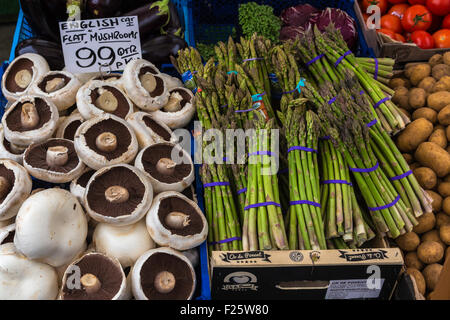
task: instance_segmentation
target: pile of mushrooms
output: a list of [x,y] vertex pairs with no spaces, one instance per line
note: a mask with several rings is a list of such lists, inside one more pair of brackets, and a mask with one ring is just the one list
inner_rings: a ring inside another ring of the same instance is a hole
[[[199,262],[198,245],[205,241],[208,228],[205,217],[196,203],[192,184],[194,180],[194,167],[190,154],[179,146],[177,137],[171,130],[187,125],[195,113],[192,93],[184,88],[180,80],[162,73],[150,62],[143,60],[133,60],[126,66],[123,74],[115,73],[73,74],[66,70],[60,71],[50,70],[44,58],[35,54],[26,54],[16,58],[7,69],[2,79],[2,90],[10,103],[1,120],[0,135],[0,299],[122,300],[127,299],[192,299],[196,284],[195,268]],[[40,185],[43,181],[48,188],[31,190],[34,180]]]

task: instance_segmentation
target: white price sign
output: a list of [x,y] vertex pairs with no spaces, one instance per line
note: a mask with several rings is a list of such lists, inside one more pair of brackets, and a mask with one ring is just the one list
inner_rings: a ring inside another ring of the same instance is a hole
[[59,23],[63,51],[66,68],[69,72],[76,73],[83,73],[98,72],[104,69],[114,71],[123,70],[126,64],[133,59],[137,59],[142,57],[140,40],[138,22],[137,16],[128,16],[124,17],[120,17],[64,22]]

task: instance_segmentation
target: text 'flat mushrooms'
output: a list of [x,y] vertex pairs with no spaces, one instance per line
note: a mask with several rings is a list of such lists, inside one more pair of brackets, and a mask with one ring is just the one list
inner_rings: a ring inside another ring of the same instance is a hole
[[14,241],[16,248],[28,258],[46,263],[54,267],[58,267],[68,263],[77,255],[85,244],[87,233],[87,220],[84,212],[76,197],[66,190],[56,188],[44,190],[34,194],[25,201],[18,212],[16,219],[16,231]]
[[0,159],[0,221],[4,221],[16,216],[23,202],[29,197],[32,187],[32,181],[26,169],[19,164],[11,160]]
[[152,184],[155,194],[164,191],[176,191],[181,192],[190,185],[194,180],[194,167],[192,159],[188,153],[178,145],[166,142],[154,144],[140,151],[135,160],[135,166],[148,174],[150,180]]
[[55,137],[63,139],[74,140],[75,134],[80,125],[84,122],[84,119],[80,113],[74,113],[69,116],[64,118],[65,119],[59,123]]
[[19,147],[15,145],[10,143],[4,136],[3,128],[4,127],[0,126],[0,159],[9,159],[21,164],[23,163],[23,155],[26,148],[24,147]]
[[46,264],[31,260],[25,257],[16,250],[13,243],[7,243],[0,246],[0,300],[53,300],[57,298],[58,290],[58,281],[57,274],[54,268]]
[[112,114],[123,119],[133,112],[133,104],[121,89],[121,88],[112,84],[101,81],[90,81],[78,90],[76,97],[77,108],[85,120],[106,113]]
[[145,112],[135,112],[127,117],[126,120],[132,127],[134,131],[141,149],[156,143],[163,142],[171,142],[175,143],[177,139],[170,128],[168,126],[161,122],[154,120],[151,115]]
[[92,252],[84,255],[79,259],[69,265],[63,277],[61,289],[59,296],[60,300],[124,300],[130,298],[130,292],[127,288],[126,277],[118,260],[100,253]]
[[60,112],[61,111],[68,109],[76,103],[76,95],[78,90],[82,84],[73,74],[63,71],[50,71],[39,78],[31,87],[31,92],[36,95],[43,96],[54,103]]
[[142,59],[137,59],[128,63],[124,71],[122,78],[122,83],[125,90],[130,99],[141,109],[147,111],[154,111],[159,109],[166,105],[169,99],[169,94],[165,80],[161,77],[158,69],[151,63]]
[[195,247],[201,244],[206,239],[208,230],[208,224],[201,210],[197,204],[180,193],[171,191],[167,191],[159,194],[154,198],[151,208],[146,217],[146,222],[147,228],[153,240],[160,246],[168,246],[177,250],[187,250]]
[[70,192],[77,197],[77,198],[83,206],[85,206],[84,201],[84,194],[89,180],[96,171],[92,169],[88,168],[85,168],[82,174],[78,177],[73,180],[72,181],[70,185]]
[[6,70],[3,76],[1,85],[3,94],[7,99],[9,101],[15,101],[21,96],[27,93],[33,83],[40,77],[50,71],[47,61],[40,55],[31,53],[27,53],[20,56],[13,60]]
[[147,213],[153,199],[153,189],[146,175],[136,168],[132,166],[124,164],[120,164],[103,168],[97,171],[90,179],[86,188],[84,199],[86,209],[91,218],[99,222],[103,222],[113,224],[117,226],[130,225],[140,220]]
[[84,163],[79,159],[72,141],[64,139],[53,138],[41,143],[32,144],[26,149],[23,161],[25,167],[31,175],[41,180],[54,183],[65,183],[71,181],[82,174],[85,167]]
[[96,251],[118,259],[123,268],[131,267],[139,257],[145,252],[156,247],[147,230],[144,219],[132,225],[116,227],[116,226],[104,223],[99,223],[96,227],[93,236],[93,241]]
[[162,109],[151,112],[151,114],[154,119],[164,123],[172,129],[175,129],[185,127],[192,119],[195,114],[195,106],[193,102],[194,96],[190,90],[182,87],[170,89],[170,96],[168,102]]
[[133,296],[138,300],[189,300],[192,298],[196,284],[196,278],[195,273],[190,261],[182,254],[170,248],[156,248],[148,251],[141,256],[136,262],[132,269],[131,274],[132,288]]

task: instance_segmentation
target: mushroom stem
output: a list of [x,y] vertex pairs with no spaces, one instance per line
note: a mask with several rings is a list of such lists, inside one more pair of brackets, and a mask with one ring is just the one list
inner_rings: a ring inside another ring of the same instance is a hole
[[65,85],[65,83],[64,78],[55,78],[51,80],[50,80],[46,83],[45,90],[47,93],[51,93],[56,91],[64,87]]
[[182,109],[181,104],[182,100],[183,102],[183,97],[177,92],[173,92],[170,96],[168,103],[164,106],[164,110],[167,112],[176,112]]
[[92,294],[98,292],[101,287],[101,282],[95,275],[88,273],[86,274],[85,274],[81,277],[80,281],[84,288],[87,294]]
[[176,211],[169,213],[165,218],[165,222],[170,228],[177,229],[182,229],[186,227],[190,224],[190,216],[181,212],[177,212]]
[[155,76],[148,72],[144,74],[139,76],[139,80],[140,80],[142,85],[144,89],[151,93],[152,92],[156,89],[156,85],[157,87]]
[[129,198],[129,193],[127,189],[121,186],[112,186],[108,188],[107,188],[105,192],[105,198],[111,203],[117,204],[122,203],[128,200]]
[[24,69],[17,72],[14,79],[16,83],[20,88],[24,89],[28,87],[31,82],[32,78],[32,73],[28,70]]
[[114,112],[118,107],[118,101],[117,99],[111,91],[101,88],[99,90],[100,95],[99,96],[95,101],[95,105],[101,109],[107,112]]
[[14,144],[10,142],[9,141],[11,150],[14,153],[19,154],[23,153],[26,148],[21,147]]
[[156,167],[157,171],[162,174],[165,175],[171,175],[173,174],[175,170],[176,164],[172,159],[166,158],[162,158],[157,162]]
[[40,119],[39,120],[39,115],[37,110],[34,104],[30,103],[25,103],[22,105],[21,114],[21,125],[27,130],[35,128],[38,124]]
[[156,276],[154,282],[154,286],[156,290],[160,293],[165,294],[170,293],[175,287],[176,281],[175,277],[172,272],[166,271],[160,271]]
[[5,177],[1,176],[0,177],[0,199],[3,199],[7,194],[9,190],[10,184],[8,180]]
[[56,146],[52,147],[49,147],[47,150],[46,157],[46,161],[49,166],[53,167],[57,167],[64,166],[68,161],[68,148],[63,146]]
[[96,145],[98,149],[104,152],[110,152],[114,151],[117,147],[117,138],[113,133],[109,132],[105,132],[101,134],[96,138]]

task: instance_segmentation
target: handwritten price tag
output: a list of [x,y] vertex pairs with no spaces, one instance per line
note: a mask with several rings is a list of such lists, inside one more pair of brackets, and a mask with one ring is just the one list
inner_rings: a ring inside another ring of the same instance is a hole
[[69,72],[76,73],[83,73],[98,72],[104,70],[118,71],[123,69],[128,62],[142,57],[137,15],[126,17],[120,17],[64,22],[59,23],[63,51],[66,68]]

